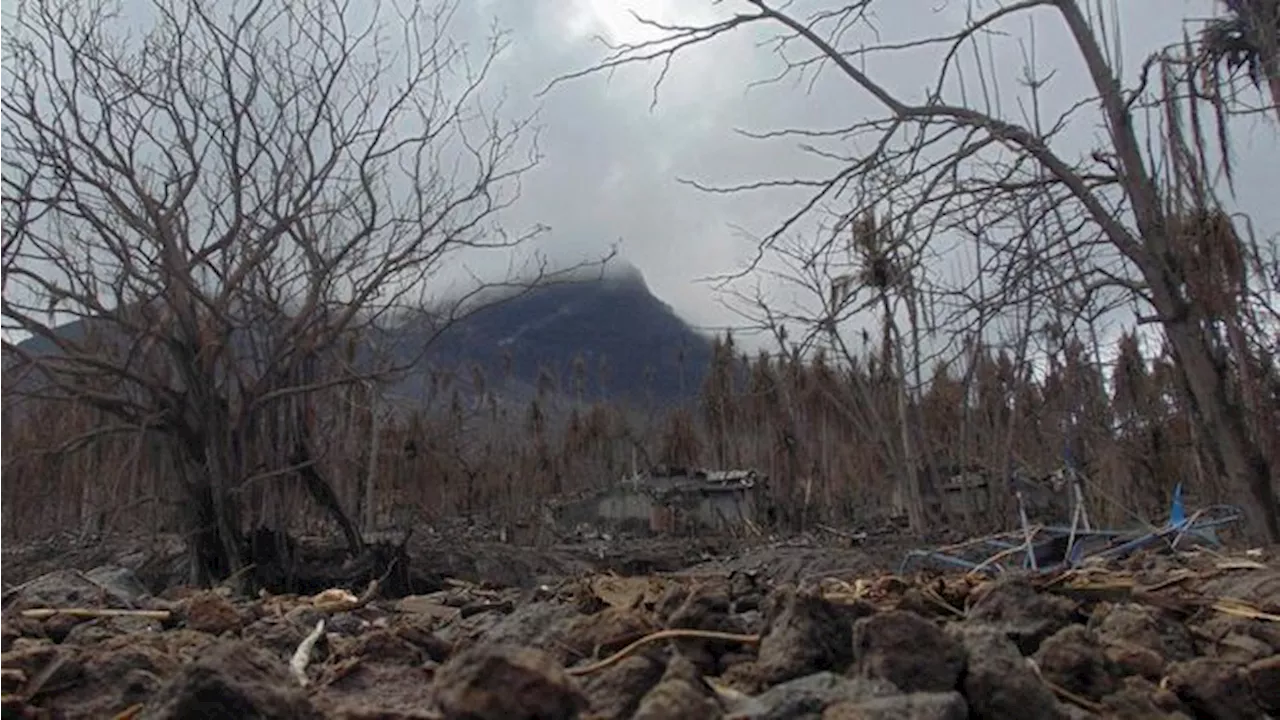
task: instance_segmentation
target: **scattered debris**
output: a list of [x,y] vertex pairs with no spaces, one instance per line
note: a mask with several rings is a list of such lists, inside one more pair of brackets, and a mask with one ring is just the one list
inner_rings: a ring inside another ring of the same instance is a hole
[[904,573],[920,567],[932,566],[993,575],[1015,570],[1048,571],[1078,568],[1093,563],[1122,560],[1138,551],[1150,548],[1178,549],[1199,544],[1218,545],[1218,528],[1236,523],[1243,517],[1243,511],[1234,506],[1218,505],[1207,507],[1188,515],[1183,505],[1181,485],[1175,487],[1168,520],[1162,527],[1135,531],[1093,529],[1084,508],[1084,497],[1078,476],[1075,481],[1070,526],[1033,525],[1029,521],[1021,492],[1016,493],[1020,523],[1019,529],[967,540],[963,542],[927,550],[910,550],[903,559],[900,571]]
[[441,578],[432,592],[381,599],[376,582],[359,595],[341,587],[306,595],[233,596],[223,591],[172,590],[153,596],[94,590],[73,572],[14,588],[4,612],[0,708],[13,717],[173,718],[187,716],[227,717],[376,718],[728,718],[734,720],[783,720],[787,718],[1262,717],[1280,707],[1280,568],[1264,556],[1235,556],[1195,546],[1174,552],[1152,547],[1071,567],[1024,572],[883,574],[841,548],[770,545],[678,573],[560,575],[521,587]]

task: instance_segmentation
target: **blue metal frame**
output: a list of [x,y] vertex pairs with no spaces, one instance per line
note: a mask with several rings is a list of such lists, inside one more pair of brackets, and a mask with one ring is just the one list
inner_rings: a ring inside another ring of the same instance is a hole
[[[1174,490],[1169,521],[1155,531],[1087,530],[1063,526],[1050,526],[1034,529],[1028,527],[943,547],[907,552],[900,566],[900,572],[931,565],[996,575],[1014,569],[1050,572],[1077,567],[1091,558],[1115,560],[1147,547],[1164,544],[1174,548],[1188,536],[1215,546],[1220,545],[1216,529],[1239,521],[1244,515],[1239,507],[1227,505],[1208,506],[1187,517],[1182,499],[1182,488],[1180,483]],[[1035,549],[1063,539],[1068,541],[1066,560],[1042,567],[1035,562]],[[1091,551],[1086,548],[1102,544]]]

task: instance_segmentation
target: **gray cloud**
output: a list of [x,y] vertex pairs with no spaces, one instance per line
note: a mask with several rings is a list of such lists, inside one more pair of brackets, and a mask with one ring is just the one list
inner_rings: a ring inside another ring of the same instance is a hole
[[[541,99],[543,165],[528,177],[524,198],[514,217],[539,219],[554,228],[544,247],[560,258],[596,251],[620,237],[624,256],[642,269],[654,290],[696,325],[732,323],[734,317],[714,302],[712,290],[695,279],[736,268],[752,248],[731,226],[766,232],[795,206],[785,193],[757,193],[735,197],[709,196],[676,182],[682,176],[721,184],[806,174],[822,166],[803,154],[794,141],[756,142],[734,135],[734,128],[833,127],[883,114],[871,97],[829,71],[810,88],[789,82],[748,90],[748,84],[775,74],[781,65],[769,48],[754,45],[776,29],[765,28],[721,37],[676,59],[654,109],[649,110],[658,64],[588,77],[558,87]],[[705,16],[711,3],[512,1],[479,4],[477,15],[495,14],[513,30],[513,47],[499,77],[514,98],[528,98],[554,76],[585,67],[605,53],[590,33],[641,32],[639,25],[624,23],[617,8],[631,8],[672,23],[689,21],[681,13]],[[1007,34],[992,39],[994,62],[1002,117],[1023,121],[1029,96],[1018,84],[1033,37],[1037,68],[1054,74],[1042,97],[1044,115],[1053,118],[1089,93],[1089,80],[1067,30],[1053,11],[1020,14],[996,28]],[[1274,169],[1280,146],[1272,119],[1255,117],[1234,122],[1239,194],[1235,205],[1253,216],[1256,227],[1272,237],[1280,226],[1280,185]],[[1127,0],[1116,4],[1121,22],[1125,82],[1134,83],[1143,57],[1182,38],[1186,18],[1209,18],[1215,9],[1209,0]],[[958,30],[965,20],[968,2],[901,2],[877,4],[872,20],[879,37],[866,27],[855,30],[865,42],[903,42]],[[941,47],[908,50],[872,61],[867,69],[895,93],[917,100],[936,79]],[[1070,159],[1088,154],[1103,132],[1097,116],[1080,113],[1054,146]],[[977,74],[966,73],[967,93],[977,97]],[[802,14],[816,3],[796,3]],[[947,91],[948,99],[958,98],[954,84]]]
[[[619,240],[623,258],[641,268],[652,290],[699,327],[732,324],[737,318],[717,303],[712,288],[696,279],[737,269],[753,253],[754,243],[734,227],[764,234],[795,208],[796,193],[777,191],[729,196],[705,194],[677,182],[680,177],[724,185],[829,171],[831,166],[803,153],[795,140],[760,142],[735,134],[735,128],[838,127],[884,114],[871,96],[827,70],[811,85],[788,80],[755,88],[750,84],[777,74],[783,66],[765,42],[778,28],[760,26],[729,34],[688,51],[674,61],[652,109],[653,85],[662,65],[635,66],[562,84],[538,97],[551,78],[590,66],[606,53],[595,34],[620,42],[644,37],[647,30],[626,15],[628,8],[667,23],[693,23],[747,7],[744,3],[679,0],[483,0],[461,4],[454,19],[453,36],[478,47],[495,20],[510,31],[508,47],[494,66],[486,96],[504,99],[504,111],[514,117],[537,112],[543,162],[524,179],[522,199],[504,217],[515,228],[542,222],[552,228],[537,247],[562,263],[595,256]],[[1052,11],[1019,14],[996,28],[1005,34],[990,40],[999,96],[1001,116],[1021,121],[1028,95],[1017,85],[1034,32],[1036,67],[1055,73],[1043,97],[1045,114],[1051,118],[1088,94],[1089,81],[1064,25]],[[1280,184],[1276,171],[1280,140],[1272,117],[1256,115],[1234,122],[1239,194],[1234,205],[1251,215],[1260,234],[1273,239],[1280,228]],[[1181,39],[1187,18],[1211,16],[1213,0],[1115,0],[1123,31],[1124,80],[1131,85],[1146,54]],[[847,42],[905,42],[962,28],[971,4],[955,0],[940,3],[898,0],[873,4],[872,27],[857,27]],[[915,101],[935,82],[943,48],[934,45],[871,58],[866,69],[892,91]],[[1055,146],[1068,159],[1087,154],[1102,132],[1097,116],[1079,114]],[[832,4],[829,0],[796,0],[797,13]],[[965,72],[965,90],[978,97],[977,73]],[[144,15],[145,0],[126,0],[126,13]],[[501,265],[501,259],[477,258],[480,267]],[[799,233],[817,231],[812,222],[797,227]],[[949,85],[947,99],[957,99],[958,85]]]

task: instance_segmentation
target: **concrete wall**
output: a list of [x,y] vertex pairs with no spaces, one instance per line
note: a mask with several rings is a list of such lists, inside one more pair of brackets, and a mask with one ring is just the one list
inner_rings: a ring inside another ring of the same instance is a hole
[[696,517],[700,523],[708,527],[721,530],[744,526],[748,521],[754,521],[754,507],[750,493],[743,491],[709,493],[702,497],[696,507]]
[[620,489],[597,499],[595,505],[595,516],[597,520],[608,522],[619,522],[629,520],[643,520],[648,521],[653,503],[650,497],[638,491],[627,489]]
[[623,488],[596,500],[595,514],[599,522],[618,523],[633,521],[646,521],[654,532],[675,532],[692,524],[714,530],[725,530],[743,525],[754,518],[754,507],[748,491],[727,491],[680,494],[665,504],[656,502],[652,496],[641,491]]

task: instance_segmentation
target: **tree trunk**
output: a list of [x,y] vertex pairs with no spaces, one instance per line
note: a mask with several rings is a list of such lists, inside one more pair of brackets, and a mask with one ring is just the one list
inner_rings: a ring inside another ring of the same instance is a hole
[[193,585],[207,587],[232,576],[239,576],[244,564],[240,548],[237,518],[232,500],[217,490],[221,483],[212,479],[212,474],[205,468],[191,468],[196,479],[188,484],[188,505],[186,509],[187,542],[189,563],[189,579]]
[[[225,443],[216,443],[208,454],[203,474],[203,481],[210,495],[216,537],[207,539],[211,546],[205,549],[206,553],[215,553],[219,563],[225,574],[217,579],[236,578],[234,590],[243,592],[247,589],[242,571],[245,565],[240,543],[241,539],[240,517],[236,498],[232,491],[236,484],[239,450],[229,437]],[[216,550],[212,546],[216,541]]]
[[229,572],[221,556],[221,546],[214,514],[212,497],[207,484],[200,480],[187,480],[188,501],[185,505],[183,523],[187,529],[186,538],[190,584],[197,587],[208,587]]
[[1208,444],[1214,462],[1222,473],[1231,479],[1233,487],[1248,492],[1252,501],[1245,509],[1251,525],[1262,532],[1270,543],[1280,543],[1280,509],[1272,482],[1270,465],[1260,446],[1250,438],[1242,407],[1232,401],[1226,385],[1226,368],[1218,367],[1203,331],[1193,325],[1191,320],[1175,316],[1163,322],[1180,369],[1185,377],[1196,422],[1203,436],[1211,440]]
[[[1180,288],[1180,273],[1170,266],[1173,253],[1166,234],[1169,229],[1167,204],[1143,159],[1142,146],[1135,131],[1131,105],[1119,90],[1120,85],[1079,3],[1062,1],[1055,4],[1069,26],[1099,94],[1121,171],[1121,184],[1130,204],[1139,231],[1136,237],[1123,228],[1118,218],[1097,207],[1092,211],[1095,219],[1118,249],[1137,265],[1150,289],[1152,301],[1174,353],[1175,364],[1186,385],[1196,421],[1208,443],[1215,464],[1230,479],[1237,492],[1247,492],[1254,502],[1246,510],[1253,527],[1273,543],[1280,543],[1280,524],[1269,464],[1260,446],[1249,437],[1247,426],[1226,388],[1228,370],[1215,362],[1211,340],[1205,336]],[[1264,55],[1264,62],[1275,57]]]
[[376,483],[379,466],[380,439],[381,433],[381,417],[379,403],[380,394],[377,389],[369,384],[370,424],[369,457],[365,478],[362,507],[363,513],[363,529],[366,534],[374,532],[377,521]]
[[213,436],[206,427],[198,431],[186,428],[176,430],[177,446],[180,450],[174,464],[181,477],[187,500],[182,513],[182,524],[185,531],[189,563],[189,578],[192,585],[207,587],[238,573],[243,565],[239,544],[239,525],[233,497],[228,493],[229,479],[224,448],[215,443],[207,443],[206,439]]
[[[892,315],[892,309],[886,293],[881,293],[882,309],[885,314],[885,344],[884,351],[893,353],[897,378],[897,409],[903,465],[900,477],[903,484],[902,499],[906,507],[909,525],[913,532],[921,532],[925,529],[926,521],[919,476],[916,465],[917,459],[913,447],[909,408],[906,387],[908,380],[902,349],[903,342]],[[891,347],[889,341],[891,337],[897,347]]]
[[304,436],[299,438],[290,459],[291,464],[299,466],[299,473],[309,494],[331,517],[338,525],[347,543],[349,551],[353,556],[359,555],[364,549],[363,540],[355,524],[341,507],[341,503],[332,487],[320,474],[315,465],[314,458],[309,447],[309,431],[304,430]]

